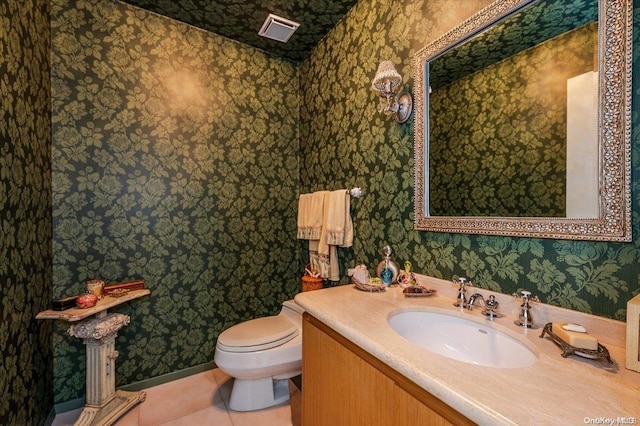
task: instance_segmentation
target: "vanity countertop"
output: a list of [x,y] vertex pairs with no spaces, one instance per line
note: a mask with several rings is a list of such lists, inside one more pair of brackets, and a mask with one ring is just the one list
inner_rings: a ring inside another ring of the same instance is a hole
[[[475,422],[482,425],[514,424],[519,425],[531,424],[544,425],[620,424],[621,419],[632,425],[640,422],[640,373],[626,369],[624,345],[625,323],[542,304],[533,304],[531,312],[535,322],[542,326],[538,329],[524,329],[514,324],[518,311],[519,301],[512,297],[474,288],[468,288],[467,296],[477,291],[486,295],[495,294],[505,317],[489,321],[481,314],[482,308],[476,307],[473,311],[461,310],[453,306],[457,288],[451,282],[418,275],[418,283],[438,291],[437,296],[420,298],[405,298],[400,287],[392,287],[381,293],[360,292],[352,284],[297,294],[295,301],[307,311],[345,337]],[[503,369],[481,366],[454,360],[438,355],[411,343],[393,331],[387,322],[388,315],[406,310],[445,309],[456,315],[475,320],[524,341],[538,353],[539,360],[531,367]],[[563,358],[561,349],[548,337],[540,338],[543,324],[550,321],[575,322],[584,325],[608,350],[614,363],[610,364],[603,360],[590,360],[573,355]]]

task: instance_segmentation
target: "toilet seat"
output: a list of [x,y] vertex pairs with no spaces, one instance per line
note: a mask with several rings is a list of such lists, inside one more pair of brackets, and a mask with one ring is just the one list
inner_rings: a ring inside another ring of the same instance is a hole
[[284,316],[274,316],[259,318],[237,324],[226,330],[218,337],[217,345],[219,349],[229,352],[250,352],[269,349],[279,346],[289,341],[298,336],[299,332],[298,328]]

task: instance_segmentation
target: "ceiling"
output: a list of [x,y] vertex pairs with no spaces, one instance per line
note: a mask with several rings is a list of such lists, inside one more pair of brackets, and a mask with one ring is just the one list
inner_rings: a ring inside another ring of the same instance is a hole
[[[294,62],[304,60],[318,43],[359,0],[226,0],[222,1],[200,0],[121,0],[127,3],[148,10],[263,50],[269,54]],[[269,13],[300,23],[300,26],[287,43],[284,43],[259,36],[258,32]]]

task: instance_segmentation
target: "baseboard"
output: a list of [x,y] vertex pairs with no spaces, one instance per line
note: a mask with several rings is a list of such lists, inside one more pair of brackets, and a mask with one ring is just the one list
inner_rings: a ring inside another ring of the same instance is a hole
[[59,403],[54,405],[55,413],[58,414],[75,410],[84,406],[86,398],[82,397],[83,398],[79,398]]
[[[169,382],[180,379],[203,372],[214,369],[215,365],[213,361],[206,363],[169,373],[119,387],[118,389],[129,391],[138,391]],[[55,413],[58,414],[84,407],[85,402],[85,398],[83,397],[54,405]]]
[[214,369],[215,365],[213,361],[206,363],[162,375],[123,386],[118,388],[127,391],[137,391],[183,378],[206,371]]
[[55,409],[55,407],[52,407],[48,415],[43,424],[45,426],[51,426],[53,423],[55,419],[56,414]]

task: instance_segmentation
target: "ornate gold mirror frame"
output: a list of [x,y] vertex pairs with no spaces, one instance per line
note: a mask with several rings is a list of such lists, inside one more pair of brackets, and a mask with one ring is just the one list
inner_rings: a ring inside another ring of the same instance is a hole
[[412,64],[414,78],[415,126],[415,229],[427,231],[565,239],[611,241],[631,241],[631,83],[632,35],[632,0],[599,0],[599,124],[598,128],[599,160],[599,217],[591,219],[526,217],[496,217],[428,216],[425,193],[428,162],[425,154],[428,149],[428,132],[425,128],[425,107],[428,94],[424,91],[430,86],[425,81],[425,68],[429,61],[445,50],[478,33],[506,15],[532,2],[532,0],[498,0],[427,46],[414,53]]

